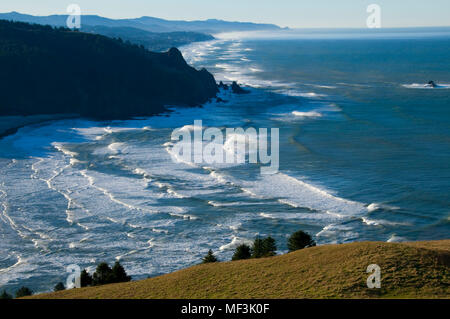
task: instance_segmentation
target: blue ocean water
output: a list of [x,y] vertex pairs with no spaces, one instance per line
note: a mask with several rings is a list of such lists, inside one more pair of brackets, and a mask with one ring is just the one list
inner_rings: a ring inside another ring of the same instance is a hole
[[[77,264],[92,271],[97,262],[120,260],[134,279],[165,273],[198,263],[209,248],[222,260],[228,260],[238,243],[249,242],[257,236],[271,235],[276,239],[279,252],[285,253],[287,236],[300,228],[311,233],[319,244],[368,240],[391,241],[438,239],[448,238],[450,229],[450,32],[434,29],[427,32],[383,32],[376,34],[309,32],[274,34],[221,35],[213,41],[188,45],[181,49],[185,58],[196,67],[206,67],[218,80],[239,82],[252,92],[246,95],[233,95],[226,91],[220,92],[225,103],[211,102],[198,109],[173,108],[173,113],[150,118],[126,121],[96,122],[79,119],[65,120],[23,128],[16,134],[0,140],[0,227],[2,239],[0,243],[0,285],[10,290],[26,285],[37,291],[50,290],[59,281],[65,281],[67,265]],[[202,120],[205,127],[280,128],[280,168],[277,174],[261,176],[258,164],[229,165],[175,162],[171,159],[171,133],[176,128],[190,129],[195,120]],[[439,84],[437,88],[424,87],[430,79]]]

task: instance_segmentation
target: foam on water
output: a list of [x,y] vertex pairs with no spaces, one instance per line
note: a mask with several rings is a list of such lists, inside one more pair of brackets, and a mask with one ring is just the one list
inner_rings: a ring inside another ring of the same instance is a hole
[[253,241],[249,239],[244,238],[240,238],[236,236],[233,236],[231,242],[230,242],[219,247],[220,252],[221,251],[226,250],[232,250],[236,248],[238,246],[242,244],[244,244],[251,245]]
[[282,172],[272,175],[264,175],[254,182],[248,182],[244,183],[245,187],[255,194],[270,198],[279,197],[279,201],[283,204],[297,208],[302,207],[325,212],[331,212],[345,216],[349,216],[365,214],[367,210],[363,203],[356,202],[332,194],[326,190],[312,185]]
[[402,242],[409,241],[406,238],[398,236],[394,234],[392,235],[391,235],[387,241],[388,242]]
[[405,88],[412,89],[429,89],[433,90],[440,89],[450,89],[450,84],[440,84],[442,83],[436,84],[436,87],[433,87],[427,84],[411,83],[413,84],[405,84],[401,85]]
[[362,221],[367,225],[374,226],[411,226],[411,224],[404,222],[396,222],[384,220],[376,220],[370,219],[366,217],[361,217]]
[[322,117],[322,114],[318,112],[313,111],[307,112],[294,111],[291,113],[295,116],[302,117]]

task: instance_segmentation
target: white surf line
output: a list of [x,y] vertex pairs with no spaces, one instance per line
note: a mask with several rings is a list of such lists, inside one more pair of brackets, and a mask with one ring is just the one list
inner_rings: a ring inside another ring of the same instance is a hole
[[[230,185],[236,188],[237,188],[243,193],[247,195],[252,198],[263,199],[264,199],[264,196],[260,196],[245,188],[231,181],[226,179],[224,175],[219,174],[216,169],[215,169],[211,167],[205,166],[201,168],[207,171],[208,171],[210,176],[220,183],[226,185]],[[219,206],[211,205],[217,207]]]
[[205,167],[201,167],[205,170],[208,171],[210,176],[217,181],[222,184],[229,184],[233,186],[237,186],[232,182],[225,179],[225,176],[218,173],[216,172],[218,171],[211,167],[203,166]]
[[[85,212],[89,216],[95,216],[85,206],[79,203],[69,196],[68,194],[53,187],[54,189],[65,197],[68,202],[68,205],[66,211],[67,216],[66,220],[67,220],[69,224],[73,224],[74,222],[70,215],[71,207],[76,206]],[[125,205],[128,209],[129,205],[114,198],[115,197],[111,198],[112,194],[111,194],[106,190],[93,184],[94,181],[92,177],[87,175],[85,170],[79,172],[82,176],[88,179],[89,184],[106,195],[112,200],[121,205]],[[72,165],[72,160],[76,153],[68,151],[61,147],[55,146],[56,149],[71,157],[70,163],[63,168],[60,173],[64,170]],[[142,175],[144,180],[148,183],[152,180],[151,176],[141,169],[137,168],[137,169],[132,170],[134,174]],[[109,217],[101,218],[113,223],[118,224],[124,224],[114,219]],[[77,221],[75,224],[87,231],[90,228],[78,222]],[[108,132],[109,135],[113,131],[108,128],[103,130]],[[145,210],[145,211],[153,213],[158,211]],[[131,167],[127,166],[126,167],[131,170]],[[51,180],[57,176],[55,176],[50,179]],[[106,130],[109,129],[110,133]],[[70,192],[69,188],[67,191]],[[107,195],[107,193],[111,195]]]
[[[367,210],[365,206],[361,203],[354,201],[338,197],[331,194],[319,188],[304,182],[286,174],[280,172],[279,175],[304,187],[309,190],[319,194],[322,196],[336,201],[345,203],[349,205],[355,206],[359,208],[363,211]],[[292,204],[284,200],[283,204],[287,204],[290,205]],[[294,207],[298,205],[296,203]]]
[[134,174],[143,176],[142,177],[144,182],[145,182],[146,186],[150,185],[152,182],[160,189],[165,189],[165,193],[166,193],[175,197],[176,198],[189,198],[179,193],[174,190],[173,189],[170,184],[154,181],[154,178],[147,173],[144,169],[138,168],[133,168],[127,165],[125,165],[126,168]]
[[[72,206],[77,206],[82,210],[89,216],[95,216],[85,206],[79,203],[69,196],[69,195],[62,191],[55,189],[58,192],[64,196],[68,202],[68,205],[66,211],[67,216],[66,220],[67,220],[69,224],[73,224],[74,220],[72,219],[70,214]],[[53,145],[58,151],[62,152],[66,156],[70,157],[70,163],[64,167],[60,172],[60,174],[67,168],[71,166],[76,161],[75,157],[77,153],[69,151],[65,149],[60,145],[56,144],[57,145]],[[105,136],[113,133],[113,130],[109,127],[102,129],[107,133],[102,136]],[[77,221],[75,224],[87,231],[90,228],[78,222]],[[106,218],[101,218],[117,224],[121,224],[120,222],[108,217]],[[86,177],[81,170],[80,173],[85,179]],[[91,185],[99,190],[101,190],[94,185]],[[51,180],[57,176],[55,176],[50,179]],[[144,176],[144,180],[146,180],[146,176]],[[67,190],[69,193],[70,191],[68,188]],[[88,179],[89,183],[90,181],[89,177]],[[101,192],[102,191],[104,193],[102,188]]]
[[81,169],[80,174],[88,180],[89,184],[89,185],[103,193],[106,196],[113,202],[120,205],[125,207],[131,210],[137,210],[146,213],[159,213],[159,211],[153,210],[148,209],[135,206],[132,205],[122,201],[115,198],[113,194],[106,189],[95,185],[95,179],[87,174],[87,170],[82,170]]
[[0,269],[0,274],[6,273],[15,268],[21,264],[22,264],[26,261],[23,259],[22,259],[21,255],[17,254],[15,254],[17,261],[16,263],[6,268]]
[[6,168],[10,168],[16,164],[17,162],[17,160],[16,159],[12,159],[10,163],[7,164]]
[[[48,248],[44,245],[44,246],[40,245],[40,240],[47,240],[52,241],[53,239],[46,235],[23,225],[21,226],[17,225],[15,222],[7,212],[8,207],[4,200],[1,204],[2,208],[3,208],[1,212],[2,220],[9,224],[12,229],[23,239],[32,241],[34,245],[37,249],[41,249],[46,252],[49,252]],[[7,194],[4,190],[0,190],[2,197],[6,198]],[[29,235],[31,234],[36,235],[41,239],[39,240]],[[28,234],[24,231],[28,231],[30,234]]]
[[7,193],[4,191],[0,189],[1,197],[3,200],[1,204],[2,206],[2,212],[1,210],[2,215],[2,219],[8,224],[9,224],[12,229],[18,233],[20,237],[24,239],[28,239],[28,237],[8,214],[7,211],[8,211],[8,207],[6,203],[6,201]]
[[[186,161],[184,160],[177,154],[172,151],[173,145],[173,143],[169,142],[167,142],[162,145],[164,146],[166,151],[174,162],[183,163],[186,165],[196,168],[200,168],[196,164],[190,161]],[[186,126],[181,129],[188,127]]]
[[[150,238],[147,242],[146,240],[147,247],[145,247],[138,249],[134,249],[127,252],[125,254],[116,256],[115,259],[118,261],[122,260],[123,257],[129,256],[135,254],[139,252],[149,251],[155,246],[154,239],[155,238]],[[135,237],[130,237],[130,236],[128,237],[133,238]],[[128,236],[128,233],[127,234]]]
[[[31,177],[42,181],[46,183],[48,188],[62,195],[67,201],[67,207],[65,212],[66,214],[66,220],[70,225],[74,224],[85,230],[89,229],[88,227],[78,222],[74,222],[72,218],[70,213],[72,206],[77,206],[87,214],[87,215],[92,216],[92,214],[80,204],[75,203],[75,201],[65,192],[56,188],[52,185],[52,181],[57,177],[61,175],[66,169],[72,166],[72,161],[69,161],[69,164],[63,167],[56,171],[55,170],[53,175],[48,179],[44,179],[39,177],[38,175],[40,171],[35,165],[42,163],[45,159],[40,157],[37,162],[31,165],[31,167],[34,172]],[[71,157],[72,160],[75,153],[67,151],[63,151],[61,147],[55,146],[56,149]]]
[[39,179],[38,175],[39,171],[40,170],[36,169],[35,165],[39,164],[44,161],[44,158],[38,158],[37,156],[38,161],[37,161],[33,163],[32,162],[31,168],[33,172],[30,176],[30,178],[35,179]]

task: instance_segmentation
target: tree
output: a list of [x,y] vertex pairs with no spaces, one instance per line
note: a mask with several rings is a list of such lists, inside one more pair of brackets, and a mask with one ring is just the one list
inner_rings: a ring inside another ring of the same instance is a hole
[[315,242],[309,234],[300,230],[291,235],[288,240],[288,246],[289,252],[290,252],[308,247],[316,246]]
[[128,276],[125,271],[125,270],[121,264],[119,262],[117,260],[112,268],[112,272],[113,282],[117,282],[115,283],[122,282],[128,282],[131,280],[131,276]]
[[263,256],[266,257],[272,256],[276,255],[276,251],[277,249],[275,239],[269,236],[263,240]]
[[218,262],[218,260],[213,253],[214,252],[210,249],[205,257],[203,257],[202,262],[203,263],[209,263]]
[[276,248],[277,250],[275,239],[269,236],[269,237],[261,239],[262,238],[257,237],[254,241],[252,248],[252,258],[255,258],[268,257],[276,255]]
[[96,270],[93,275],[92,280],[93,278],[92,283],[94,286],[97,285],[101,285],[111,283],[113,282],[113,279],[112,270],[107,263],[103,262],[99,264],[98,263]]
[[251,247],[245,244],[242,244],[237,247],[232,257],[232,260],[240,260],[247,259],[251,258]]
[[252,253],[251,257],[254,258],[260,258],[264,256],[264,240],[258,237],[256,238],[255,239],[252,248]]
[[54,288],[55,293],[56,291],[60,291],[65,290],[65,287],[63,283],[61,282],[60,282],[56,284]]
[[3,292],[0,296],[0,299],[12,299],[12,296],[5,291],[7,290],[3,290]]
[[23,286],[18,290],[16,292],[15,297],[18,298],[28,296],[30,296],[34,293],[28,288]]
[[86,269],[83,269],[80,275],[80,283],[81,287],[85,287],[93,285],[92,284],[93,279],[92,277],[87,271]]

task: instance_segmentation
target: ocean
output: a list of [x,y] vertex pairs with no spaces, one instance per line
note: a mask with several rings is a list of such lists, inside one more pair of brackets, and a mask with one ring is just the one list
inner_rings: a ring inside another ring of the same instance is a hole
[[[171,107],[172,112],[153,117],[121,121],[98,122],[81,119],[62,120],[22,128],[15,134],[0,140],[0,287],[11,291],[26,285],[36,292],[49,291],[60,281],[65,282],[68,275],[65,268],[73,263],[92,272],[98,262],[119,260],[134,280],[170,272],[199,263],[208,250],[212,249],[220,260],[230,260],[234,249],[239,243],[250,243],[257,235],[275,237],[279,253],[287,252],[287,236],[300,229],[312,234],[318,244],[341,243],[366,240],[392,242],[450,238],[450,33],[448,29],[429,29],[424,31],[342,32],[327,31],[232,34],[220,35],[213,41],[190,44],[181,48],[186,61],[197,68],[205,67],[220,81],[237,81],[251,93],[238,96],[222,89],[220,95],[225,103],[211,102],[197,108]],[[173,161],[171,135],[175,128],[191,128],[195,120],[202,120],[204,127],[233,128],[279,128],[279,172],[271,175],[262,175],[258,164],[210,164]],[[423,85],[432,79],[439,85],[435,88],[427,88]]]

